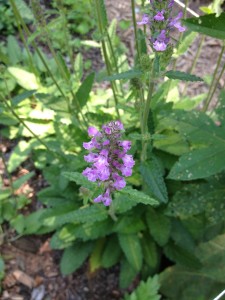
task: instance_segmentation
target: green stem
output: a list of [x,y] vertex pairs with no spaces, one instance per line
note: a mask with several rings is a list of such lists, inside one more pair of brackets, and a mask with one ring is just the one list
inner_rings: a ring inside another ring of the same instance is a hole
[[204,110],[204,111],[208,111],[207,110],[213,97],[219,82],[225,70],[225,62],[218,77],[216,82],[214,86],[214,88],[211,94],[209,100],[208,98],[208,102],[207,105],[205,105]]
[[218,78],[216,81],[216,76],[218,72],[219,67],[223,56],[223,54],[225,50],[225,43],[224,43],[219,56],[218,58],[216,67],[214,71],[212,80],[210,86],[207,99],[206,98],[205,104],[203,108],[203,111],[206,111],[208,108],[210,102],[213,96],[214,92],[213,92],[215,88],[214,89],[214,85],[217,86],[218,82]]
[[36,76],[38,73],[33,63],[31,53],[28,46],[25,38],[24,37],[20,23],[20,17],[19,19],[17,8],[15,6],[14,2],[10,1],[12,7],[16,22],[19,32],[20,37],[25,48],[27,53],[28,57],[29,64],[32,71]]
[[[13,182],[11,174],[9,173],[7,165],[3,152],[0,152],[0,156],[2,159],[3,164],[5,171],[6,174],[9,180],[11,192],[12,195],[15,199],[16,200],[14,187],[13,186]],[[16,201],[15,202],[16,204]]]
[[135,43],[138,57],[139,63],[140,61],[141,53],[140,51],[138,39],[137,26],[136,20],[135,9],[135,1],[133,0],[131,0],[132,11],[132,15],[133,25],[135,37]]
[[[119,70],[115,54],[111,39],[107,30],[107,38],[109,46],[109,49],[112,56],[113,61],[117,74],[119,73]],[[120,90],[123,96],[124,96],[124,89],[123,89],[121,81],[119,81],[120,86]]]
[[[100,7],[99,8],[100,2],[97,0],[95,0],[95,4],[97,16],[98,28],[99,26],[99,31],[102,37],[102,42],[101,40],[104,60],[105,62],[108,75],[111,75],[111,68],[107,53],[106,47],[104,39],[104,32],[102,22],[101,12]],[[118,101],[116,92],[116,88],[113,81],[112,83],[111,81],[111,86],[114,98],[115,103],[115,107],[118,118],[120,119],[120,114],[118,108]]]
[[65,38],[64,40],[66,44],[67,50],[69,55],[71,66],[72,68],[74,63],[73,58],[73,51],[72,47],[69,43],[70,39],[70,33],[68,28],[68,24],[66,14],[66,9],[64,8],[63,1],[59,0],[57,4],[59,11],[64,21],[65,34]]
[[154,68],[152,69],[152,73],[150,76],[149,81],[149,85],[148,94],[144,109],[143,116],[143,120],[141,120],[143,133],[142,132],[143,145],[141,156],[141,161],[143,162],[146,160],[147,156],[147,152],[148,142],[147,138],[148,130],[148,120],[150,108],[150,106],[153,94],[154,88]]
[[[203,44],[205,40],[205,36],[203,34],[202,36],[198,46],[198,49],[194,58],[192,65],[190,69],[190,73],[192,74],[195,68],[199,57],[202,49]],[[182,95],[185,95],[187,90],[188,82],[186,82],[183,90]]]

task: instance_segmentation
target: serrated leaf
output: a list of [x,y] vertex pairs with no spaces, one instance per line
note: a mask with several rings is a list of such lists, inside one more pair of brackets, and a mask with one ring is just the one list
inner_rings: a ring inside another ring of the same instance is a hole
[[94,205],[92,206],[85,206],[73,211],[71,211],[64,213],[62,212],[60,215],[60,211],[57,210],[57,215],[56,213],[56,209],[49,209],[47,210],[42,218],[43,225],[48,226],[60,226],[64,224],[69,223],[75,222],[78,223],[92,222],[92,223],[106,219],[108,216],[107,212],[105,208],[101,206]]
[[60,269],[64,276],[74,272],[76,270],[82,265],[91,252],[93,247],[93,244],[89,242],[90,243],[77,243],[74,245],[64,250],[62,258],[60,262]]
[[[76,98],[78,101],[81,108],[87,103],[89,96],[90,93],[94,82],[95,74],[96,73],[92,73],[88,75],[82,83],[77,92],[76,93]],[[73,101],[74,103],[74,107],[76,104],[75,99]]]
[[111,75],[112,76],[107,76],[101,79],[101,81],[105,80],[106,81],[121,80],[124,79],[131,79],[136,77],[140,77],[141,76],[143,72],[140,70],[133,70],[135,69],[131,70],[117,74]]
[[88,181],[88,179],[80,173],[78,172],[64,172],[61,174],[71,181],[73,181],[80,185],[81,185],[87,188],[93,189],[97,187],[97,184],[93,182]]
[[147,185],[152,194],[163,203],[167,203],[168,199],[167,189],[164,180],[162,172],[162,169],[159,163],[155,157],[152,157],[152,159],[148,161],[141,164],[140,166],[140,170],[144,181]]
[[149,277],[146,282],[141,281],[137,288],[128,296],[125,296],[124,300],[160,300],[161,298],[161,297],[158,292],[160,287],[159,280],[158,276],[156,274],[153,278]]
[[161,212],[156,212],[156,211],[152,209],[148,209],[146,216],[147,223],[151,234],[156,242],[161,246],[165,245],[168,241],[170,236],[171,227],[171,223],[170,219]]
[[140,240],[137,234],[118,234],[119,242],[122,249],[127,259],[130,264],[134,269],[137,272],[141,270],[143,257],[142,252],[140,241]]
[[216,17],[216,14],[212,14],[201,16],[198,18],[192,18],[184,20],[183,21],[184,25],[186,25],[190,30],[207,35],[216,38],[224,40],[225,38],[225,12],[224,12],[218,17]]
[[131,188],[131,187],[127,187],[120,191],[121,194],[128,194],[130,200],[135,202],[136,203],[142,203],[148,205],[156,206],[160,203],[157,200],[140,191]]
[[193,81],[191,82],[199,81],[203,81],[203,79],[199,77],[192,74],[187,73],[183,72],[170,70],[165,73],[165,76],[169,78],[170,79],[176,79],[186,81]]

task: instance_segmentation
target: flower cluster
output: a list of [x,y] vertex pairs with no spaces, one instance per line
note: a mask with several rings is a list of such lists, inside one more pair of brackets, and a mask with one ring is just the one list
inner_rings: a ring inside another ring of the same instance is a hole
[[187,29],[183,26],[182,27],[180,20],[182,17],[182,12],[179,12],[177,16],[173,18],[171,16],[174,0],[150,0],[150,4],[151,8],[149,14],[144,14],[141,21],[136,23],[139,25],[149,25],[151,30],[152,36],[150,40],[150,44],[155,51],[161,52],[166,50],[169,44],[170,40],[170,31],[174,28],[178,29],[179,32],[183,32]]
[[90,181],[96,181],[100,184],[102,181],[104,185],[104,193],[95,198],[93,202],[102,202],[106,206],[110,205],[112,201],[111,197],[111,193],[116,190],[120,190],[126,186],[126,182],[124,178],[132,175],[132,169],[135,163],[132,156],[126,153],[131,147],[131,142],[126,140],[121,140],[122,131],[124,130],[123,125],[120,121],[112,121],[102,126],[102,131],[98,131],[95,127],[88,127],[88,134],[91,138],[91,142],[84,142],[83,147],[87,150],[89,150],[89,154],[84,156],[85,161],[92,164],[92,166],[87,168],[83,171],[83,175]]

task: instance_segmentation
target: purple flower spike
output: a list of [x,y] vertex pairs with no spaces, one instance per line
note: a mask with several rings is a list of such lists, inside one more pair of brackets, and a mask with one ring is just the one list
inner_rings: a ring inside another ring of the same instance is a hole
[[150,24],[150,19],[148,15],[146,14],[144,14],[141,21],[136,23],[139,25],[145,25]]
[[84,156],[85,161],[92,164],[92,166],[85,169],[82,174],[90,181],[96,181],[100,184],[101,182],[105,188],[105,192],[94,199],[95,203],[102,202],[105,206],[109,206],[112,202],[111,193],[117,190],[121,190],[126,186],[126,182],[124,178],[132,175],[132,168],[135,163],[132,156],[126,153],[131,147],[131,142],[126,140],[121,140],[122,131],[124,130],[123,124],[119,121],[112,121],[102,126],[102,131],[100,132],[94,127],[88,127],[88,135],[92,138],[90,142],[82,143],[85,149],[90,151],[89,154]]
[[[172,8],[174,4],[175,0],[170,0],[166,1],[162,0],[150,0],[149,3],[150,6],[149,13],[144,14],[141,21],[136,23],[139,25],[148,25],[151,32],[151,37],[149,38],[150,44],[152,48],[155,52],[162,52],[167,50],[169,45],[171,50],[173,49],[170,43],[170,33],[175,27],[179,32],[183,32],[187,29],[181,25],[180,19],[182,18],[182,12],[178,13],[177,17],[172,18]],[[165,53],[170,54],[170,51]]]

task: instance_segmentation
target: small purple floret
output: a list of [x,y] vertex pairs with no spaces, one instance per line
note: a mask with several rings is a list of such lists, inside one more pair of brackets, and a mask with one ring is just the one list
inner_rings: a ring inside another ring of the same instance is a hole
[[160,13],[160,11],[154,16],[154,20],[159,21],[163,21],[165,19],[163,13],[165,12],[161,11]]
[[97,181],[99,184],[102,183],[105,189],[104,193],[95,198],[93,202],[102,202],[105,206],[109,206],[112,202],[111,193],[117,190],[121,190],[126,186],[126,182],[124,178],[132,175],[132,169],[135,163],[132,156],[126,153],[131,147],[131,142],[127,140],[121,140],[122,131],[124,130],[123,124],[119,121],[112,121],[102,126],[102,132],[98,131],[95,127],[88,127],[88,135],[92,138],[90,142],[82,143],[85,149],[90,151],[89,154],[84,156],[85,161],[92,164],[92,166],[85,169],[82,174],[90,181]]

